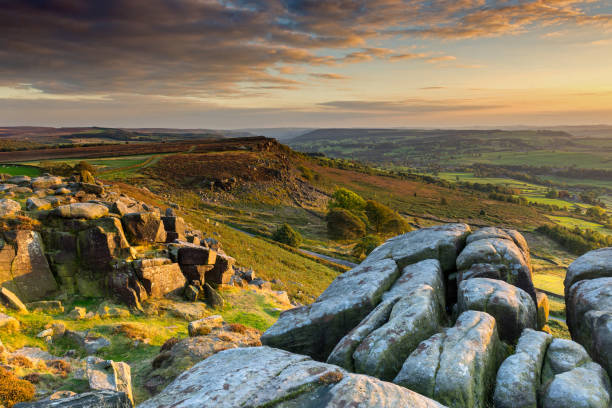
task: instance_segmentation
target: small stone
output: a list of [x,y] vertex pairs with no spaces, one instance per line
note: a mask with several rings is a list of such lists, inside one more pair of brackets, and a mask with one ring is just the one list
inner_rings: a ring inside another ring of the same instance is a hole
[[85,308],[81,307],[76,307],[68,314],[68,318],[75,320],[81,320],[85,318],[86,314],[87,313]]
[[52,336],[54,335],[53,329],[49,328],[50,329],[46,329],[37,334],[36,338],[44,338]]

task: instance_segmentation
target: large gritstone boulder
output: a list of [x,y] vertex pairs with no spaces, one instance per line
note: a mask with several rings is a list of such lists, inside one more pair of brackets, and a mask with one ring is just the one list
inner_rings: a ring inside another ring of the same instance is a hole
[[335,366],[313,361],[308,357],[266,347],[255,347],[226,350],[213,355],[182,374],[163,391],[153,398],[141,404],[139,408],[158,408],[175,406],[185,408],[215,407],[220,408],[249,407],[323,408],[362,407],[393,408],[400,407],[431,408],[443,406],[438,403],[404,388],[363,375],[351,374]]
[[33,231],[19,230],[17,231],[7,231],[0,235],[0,285],[15,293],[22,301],[29,302],[43,299],[57,290],[58,286],[52,273],[44,253],[44,248],[40,233]]
[[316,301],[310,305],[289,310],[282,313],[276,323],[262,335],[262,343],[267,345],[305,354],[319,360],[324,360],[342,337],[361,322],[380,302],[383,294],[395,281],[399,275],[399,271],[395,262],[390,259],[385,259],[378,262],[365,262],[335,279]]
[[54,208],[53,213],[58,216],[64,218],[72,218],[95,219],[103,217],[108,215],[109,211],[107,207],[103,205],[94,203],[75,203],[64,205]]
[[139,213],[130,213],[126,214],[121,218],[127,235],[130,242],[136,245],[149,245],[155,243],[164,243],[166,240],[166,233],[160,215],[154,212],[143,212]]
[[147,292],[148,296],[155,298],[159,298],[170,294],[179,295],[183,293],[185,285],[187,282],[179,267],[178,263],[172,263],[171,259],[163,258],[154,258],[135,261],[135,270],[137,275]]
[[35,402],[19,403],[13,406],[13,408],[131,408],[134,406],[125,393],[106,390],[100,391],[88,392],[64,398],[51,400],[47,399]]
[[573,284],[579,281],[587,279],[592,279],[606,277],[612,277],[612,247],[608,247],[588,252],[575,260],[569,267],[566,274],[564,282],[566,296]]
[[396,376],[405,360],[421,341],[426,339],[437,331],[445,319],[444,279],[439,261],[430,259],[405,267],[402,274],[389,291],[384,294],[382,302],[355,328],[340,341],[329,356],[328,363],[340,365],[350,370],[374,376],[384,380],[391,380]]
[[519,288],[500,280],[481,278],[473,278],[461,282],[458,291],[458,307],[459,313],[469,310],[485,311],[496,319],[499,335],[502,340],[514,343],[518,339],[525,328],[535,329],[537,324],[536,308],[532,299],[526,292]]
[[504,354],[503,346],[498,337],[495,319],[485,312],[467,311],[460,315],[454,327],[437,334],[422,342],[405,362],[400,372],[393,382],[432,398],[451,407],[480,408],[485,407],[495,381],[495,375]]
[[541,371],[546,351],[553,338],[550,334],[529,329],[525,329],[516,346],[516,353],[504,360],[497,373],[494,397],[495,408],[538,408],[538,394],[540,390]]
[[[359,324],[381,302],[383,293],[387,291],[400,275],[400,270],[407,266],[428,259],[433,259],[439,262],[441,270],[446,273],[451,272],[454,268],[456,257],[463,247],[470,228],[465,224],[448,224],[417,230],[392,238],[374,250],[359,266],[339,276],[317,300],[309,306],[294,309],[282,313],[279,319],[261,338],[264,344],[308,355],[318,360],[325,360],[336,345],[345,335]],[[381,322],[386,323],[391,310],[387,304],[377,311]],[[370,318],[368,328],[373,324]],[[399,306],[395,311],[394,315],[400,310]]]
[[581,366],[555,376],[542,398],[542,408],[609,408],[611,400],[610,387],[610,381],[604,369],[597,364],[590,362]]
[[440,262],[443,272],[454,270],[457,256],[465,244],[466,238],[471,231],[469,226],[465,224],[446,224],[428,228],[418,229],[390,239],[372,252],[364,262],[373,262],[387,258],[395,260],[399,268],[427,259],[436,259]]
[[63,182],[61,177],[53,176],[41,176],[31,180],[31,189],[46,189],[55,187],[62,184]]
[[[458,282],[473,278],[488,278],[502,280],[522,289],[532,297],[534,303],[537,304],[536,292],[532,281],[530,257],[524,239],[518,232],[511,230],[503,230],[509,238],[497,233],[499,229],[484,228],[477,231],[467,239],[467,245],[457,258]],[[512,237],[507,231],[512,231]]]
[[612,248],[605,248],[592,251],[580,257],[569,266],[565,280],[565,295],[567,315],[567,322],[572,338],[584,346],[593,358],[607,370],[608,374],[612,376]]
[[86,362],[86,372],[90,389],[95,390],[107,390],[125,393],[130,401],[133,401],[132,393],[131,370],[130,366],[126,363],[122,362],[116,362],[109,360],[104,360],[94,356],[88,356]]
[[176,240],[185,241],[185,224],[183,218],[174,216],[165,216],[161,217],[166,233],[166,242],[173,242]]

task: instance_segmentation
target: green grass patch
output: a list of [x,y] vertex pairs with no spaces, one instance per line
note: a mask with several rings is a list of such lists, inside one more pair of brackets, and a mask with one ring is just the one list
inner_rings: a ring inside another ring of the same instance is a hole
[[573,229],[577,227],[583,230],[590,229],[599,233],[607,235],[612,235],[612,230],[606,228],[601,224],[576,218],[564,216],[557,216],[547,215],[547,217],[556,223],[564,227],[568,228]]
[[0,173],[10,174],[11,176],[22,175],[33,177],[38,177],[41,173],[40,169],[36,167],[27,165],[20,165],[0,164]]
[[567,326],[564,322],[557,320],[551,319],[547,322],[553,336],[559,338],[570,339],[571,341],[571,336],[569,330]]
[[564,277],[552,274],[540,273],[533,273],[533,282],[535,287],[539,289],[545,290],[556,294],[560,296],[564,296],[564,285],[563,283]]

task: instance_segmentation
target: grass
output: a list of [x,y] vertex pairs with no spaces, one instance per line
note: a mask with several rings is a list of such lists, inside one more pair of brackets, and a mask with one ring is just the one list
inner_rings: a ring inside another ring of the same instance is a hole
[[9,174],[13,176],[18,175],[23,175],[33,177],[39,176],[42,172],[37,167],[26,165],[8,165],[2,164],[0,167],[0,173]]
[[606,154],[598,154],[596,148],[591,152],[577,152],[546,150],[541,150],[525,152],[517,151],[493,152],[485,152],[476,158],[469,155],[460,156],[455,159],[450,159],[448,164],[459,164],[490,163],[498,165],[523,165],[560,167],[575,166],[579,168],[612,169],[612,161],[609,161]]
[[563,283],[564,277],[564,273],[560,276],[559,274],[551,273],[534,273],[533,278],[534,286],[539,289],[545,290],[549,292],[554,293],[560,296],[564,296],[564,287]]
[[551,330],[551,334],[555,337],[559,338],[570,339],[571,341],[571,334],[570,336],[569,330],[567,326],[564,322],[556,320],[550,320],[548,321],[548,325]]
[[235,288],[228,288],[221,291],[221,294],[228,303],[220,312],[226,322],[232,323],[236,323],[255,328],[261,331],[267,330],[277,319],[280,313],[279,305],[268,297],[254,291],[246,291]]

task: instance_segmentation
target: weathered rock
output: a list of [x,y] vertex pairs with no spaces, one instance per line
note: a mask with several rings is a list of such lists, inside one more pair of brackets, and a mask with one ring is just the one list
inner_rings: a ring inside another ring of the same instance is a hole
[[13,317],[7,315],[3,313],[0,313],[0,329],[5,330],[10,333],[17,332],[19,331],[20,325],[19,321]]
[[[339,364],[348,361],[346,368],[385,380],[391,380],[396,376],[405,360],[421,341],[426,339],[438,330],[444,319],[445,304],[444,291],[444,279],[440,264],[437,260],[430,259],[405,267],[402,274],[388,292],[384,294],[382,303],[369,315],[334,348],[327,362]],[[354,365],[350,360],[351,353]]]
[[142,212],[138,213],[130,213],[126,214],[122,217],[122,221],[129,240],[131,242],[138,245],[149,245],[153,243],[162,243],[166,241],[166,234],[160,217],[158,213],[150,212]]
[[57,189],[56,189],[54,193],[54,194],[59,195],[66,195],[71,194],[71,190],[65,187],[61,187]]
[[37,177],[31,180],[31,187],[34,189],[45,189],[54,187],[59,185],[63,183],[62,179],[60,177],[52,176],[40,176],[42,177]]
[[409,390],[362,375],[350,374],[335,366],[312,361],[308,357],[266,347],[227,350],[216,354],[181,375],[160,394],[142,404],[140,408],[159,408],[169,406],[180,406],[184,408],[211,406],[226,408],[242,406],[257,407],[269,406],[282,407],[316,407],[320,408],[367,407],[387,408],[398,407],[433,408],[441,405]]
[[606,369],[608,373],[612,373],[612,277],[605,277],[577,281],[566,293],[567,324],[573,339],[583,345],[594,359]]
[[118,200],[113,203],[111,207],[111,212],[119,215],[122,216],[128,213],[130,211],[129,210],[126,204],[121,201]]
[[608,277],[612,277],[612,247],[591,251],[577,258],[568,268],[564,282],[566,297],[573,284],[581,280]]
[[552,340],[552,336],[546,333],[525,329],[518,342],[516,349],[516,353],[504,360],[497,373],[495,389],[493,400],[496,408],[537,408],[538,398],[538,393],[540,389],[540,376],[545,355],[548,346]]
[[108,208],[104,205],[93,203],[75,203],[64,205],[54,208],[53,213],[58,216],[65,218],[95,219],[107,216],[109,212]]
[[396,261],[399,268],[427,259],[437,259],[440,263],[443,271],[447,272],[454,269],[457,256],[465,244],[466,238],[470,232],[469,226],[465,224],[446,224],[428,228],[418,229],[390,239],[371,253],[364,262],[371,262],[382,259],[391,258]]
[[29,211],[37,211],[48,210],[52,208],[52,203],[47,199],[35,197],[31,197],[27,199],[26,204],[26,209]]
[[189,336],[194,337],[200,335],[204,335],[208,334],[215,328],[223,326],[223,320],[222,316],[218,315],[214,315],[199,320],[190,322],[188,325],[188,330]]
[[610,381],[605,371],[597,364],[589,362],[581,366],[560,374],[556,375],[548,387],[542,399],[542,408],[609,408],[611,400],[610,387]]
[[222,296],[213,288],[207,283],[204,283],[203,287],[204,291],[205,300],[208,305],[213,308],[223,308],[225,302]]
[[104,193],[104,188],[101,186],[97,184],[91,183],[80,183],[80,188],[87,193],[93,194],[100,195]]
[[459,313],[469,310],[476,310],[486,312],[495,318],[500,339],[513,343],[518,339],[525,328],[536,329],[536,309],[533,300],[526,292],[519,288],[500,280],[481,278],[473,278],[461,282],[458,291],[458,309]]
[[[533,285],[531,273],[531,266],[527,257],[523,251],[512,240],[496,238],[483,238],[476,240],[472,240],[459,255],[457,258],[457,269],[459,271],[459,280],[464,280],[469,277],[485,277],[499,279],[518,287],[522,289],[530,295],[533,300],[534,304],[537,304],[535,289]],[[489,275],[495,272],[500,278]],[[482,266],[487,264],[492,265],[491,267]],[[475,271],[469,270],[476,267]]]
[[212,250],[208,248],[197,245],[191,244],[182,244],[178,249],[178,262],[182,265],[214,265],[216,261],[217,255],[216,251]]
[[11,308],[18,311],[27,313],[28,311],[27,307],[23,303],[15,294],[6,288],[0,286],[0,300],[2,300]]
[[106,217],[90,222],[91,227],[78,233],[78,246],[83,265],[89,270],[93,272],[92,276],[90,280],[104,279],[106,274],[113,269],[110,263],[116,258],[124,258],[129,256],[129,245],[124,234],[121,223],[118,219],[111,217]]
[[503,348],[497,334],[495,319],[486,313],[475,311],[467,311],[460,315],[455,326],[435,335],[421,343],[405,362],[400,372],[393,382],[406,387],[452,407],[485,407],[494,383],[496,372],[503,355]]
[[93,390],[107,390],[121,392],[125,393],[129,400],[133,403],[131,377],[131,371],[130,366],[126,363],[100,359],[96,357],[91,356],[87,358],[87,366],[86,370],[90,388]]
[[74,309],[69,312],[67,316],[69,318],[75,320],[80,320],[85,318],[86,314],[87,313],[85,308],[81,307],[74,307]]
[[57,300],[52,300],[50,301],[40,301],[28,303],[26,306],[30,311],[41,311],[49,313],[64,313],[64,308],[61,301]]
[[13,216],[17,214],[21,209],[21,205],[16,201],[9,199],[0,199],[0,218]]
[[181,265],[181,270],[186,279],[190,282],[195,281],[199,281],[202,285],[206,280],[206,274],[214,268],[214,265]]
[[551,380],[554,376],[574,369],[591,361],[590,357],[584,348],[579,344],[573,341],[565,339],[555,338],[548,347],[542,371],[542,383],[546,383]]
[[45,256],[43,244],[40,234],[34,231],[20,230],[4,232],[4,239],[0,239],[0,285],[15,293],[22,301],[27,302],[43,299],[56,291],[58,287]]
[[223,254],[217,254],[215,261],[214,267],[210,271],[206,272],[205,278],[206,282],[214,284],[222,285],[229,284],[231,278],[234,273],[233,265],[235,264],[235,259],[227,255]]
[[289,310],[282,313],[276,323],[262,335],[262,343],[272,347],[276,347],[308,355],[316,359],[324,360],[342,337],[360,323],[381,301],[383,293],[392,285],[399,275],[399,271],[395,262],[390,259],[384,259],[377,262],[366,262],[336,278],[313,304]]
[[193,302],[197,300],[200,296],[200,288],[194,285],[187,285],[187,287],[185,287],[184,295],[186,299]]
[[545,293],[537,291],[537,329],[540,330],[547,325],[548,320],[549,316],[549,307],[550,309],[548,297]]
[[185,240],[185,223],[183,218],[174,216],[163,216],[162,219],[167,236],[166,241],[168,242],[172,242],[175,240]]
[[171,260],[162,258],[165,262],[161,265],[143,266],[136,268],[136,272],[147,292],[150,297],[162,297],[168,295],[181,295],[187,282],[177,263],[171,263]]
[[125,393],[106,390],[99,390],[101,391],[88,392],[60,399],[44,400],[33,402],[19,403],[13,406],[13,408],[133,408],[132,403]]
[[22,175],[20,176],[14,176],[5,181],[10,184],[22,185],[26,185],[29,186],[31,182],[31,178],[28,176]]

